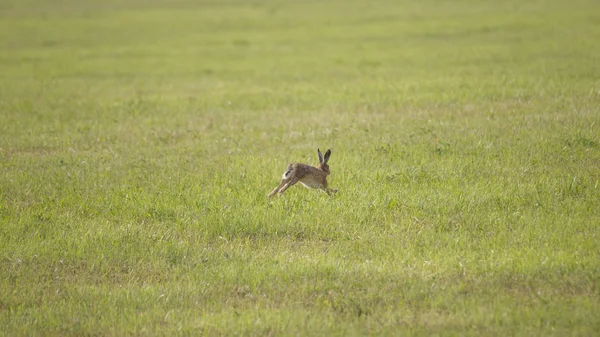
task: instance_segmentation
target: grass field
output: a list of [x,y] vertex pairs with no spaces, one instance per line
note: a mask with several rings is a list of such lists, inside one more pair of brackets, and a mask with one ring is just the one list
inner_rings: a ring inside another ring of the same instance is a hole
[[[600,2],[596,0],[460,1],[329,0],[319,1],[257,0],[199,1],[4,0],[0,2],[0,335],[211,335],[338,336],[359,335],[590,336],[600,334]],[[266,199],[290,161],[317,164],[316,149],[332,148],[330,186],[341,190],[334,196],[293,186],[281,198]]]

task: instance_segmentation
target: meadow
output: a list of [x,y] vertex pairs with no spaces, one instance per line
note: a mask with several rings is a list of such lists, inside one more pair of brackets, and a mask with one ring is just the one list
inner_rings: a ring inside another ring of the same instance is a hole
[[[83,1],[1,0],[0,5],[0,336],[236,335],[311,336],[393,335],[458,336],[589,336],[600,334],[600,4],[595,0],[486,1],[333,0],[313,1],[265,0]],[[294,185],[280,198],[267,199],[289,162],[317,163],[317,148],[331,150],[329,186],[340,190],[335,196]]]

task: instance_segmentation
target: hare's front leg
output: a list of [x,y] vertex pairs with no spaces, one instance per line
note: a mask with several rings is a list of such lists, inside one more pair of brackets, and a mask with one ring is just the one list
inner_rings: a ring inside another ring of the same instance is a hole
[[330,196],[334,193],[338,192],[338,190],[337,189],[333,189],[325,187],[320,188],[324,191]]

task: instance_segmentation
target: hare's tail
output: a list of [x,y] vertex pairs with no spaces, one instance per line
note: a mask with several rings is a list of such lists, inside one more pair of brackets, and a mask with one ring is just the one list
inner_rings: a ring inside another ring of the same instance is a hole
[[292,165],[289,165],[287,169],[284,173],[282,177],[282,179],[286,179],[290,178],[291,174],[292,176],[293,169]]

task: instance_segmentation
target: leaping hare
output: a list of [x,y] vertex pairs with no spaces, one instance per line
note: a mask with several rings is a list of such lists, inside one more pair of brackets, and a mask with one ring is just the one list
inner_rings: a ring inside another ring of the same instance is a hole
[[299,182],[306,187],[323,190],[329,195],[338,191],[337,190],[328,188],[327,177],[330,173],[329,167],[327,163],[331,154],[331,150],[327,150],[324,157],[318,148],[319,165],[315,167],[305,164],[297,163],[293,163],[288,166],[282,177],[282,181],[268,196],[269,198],[278,193],[281,195],[290,187]]

